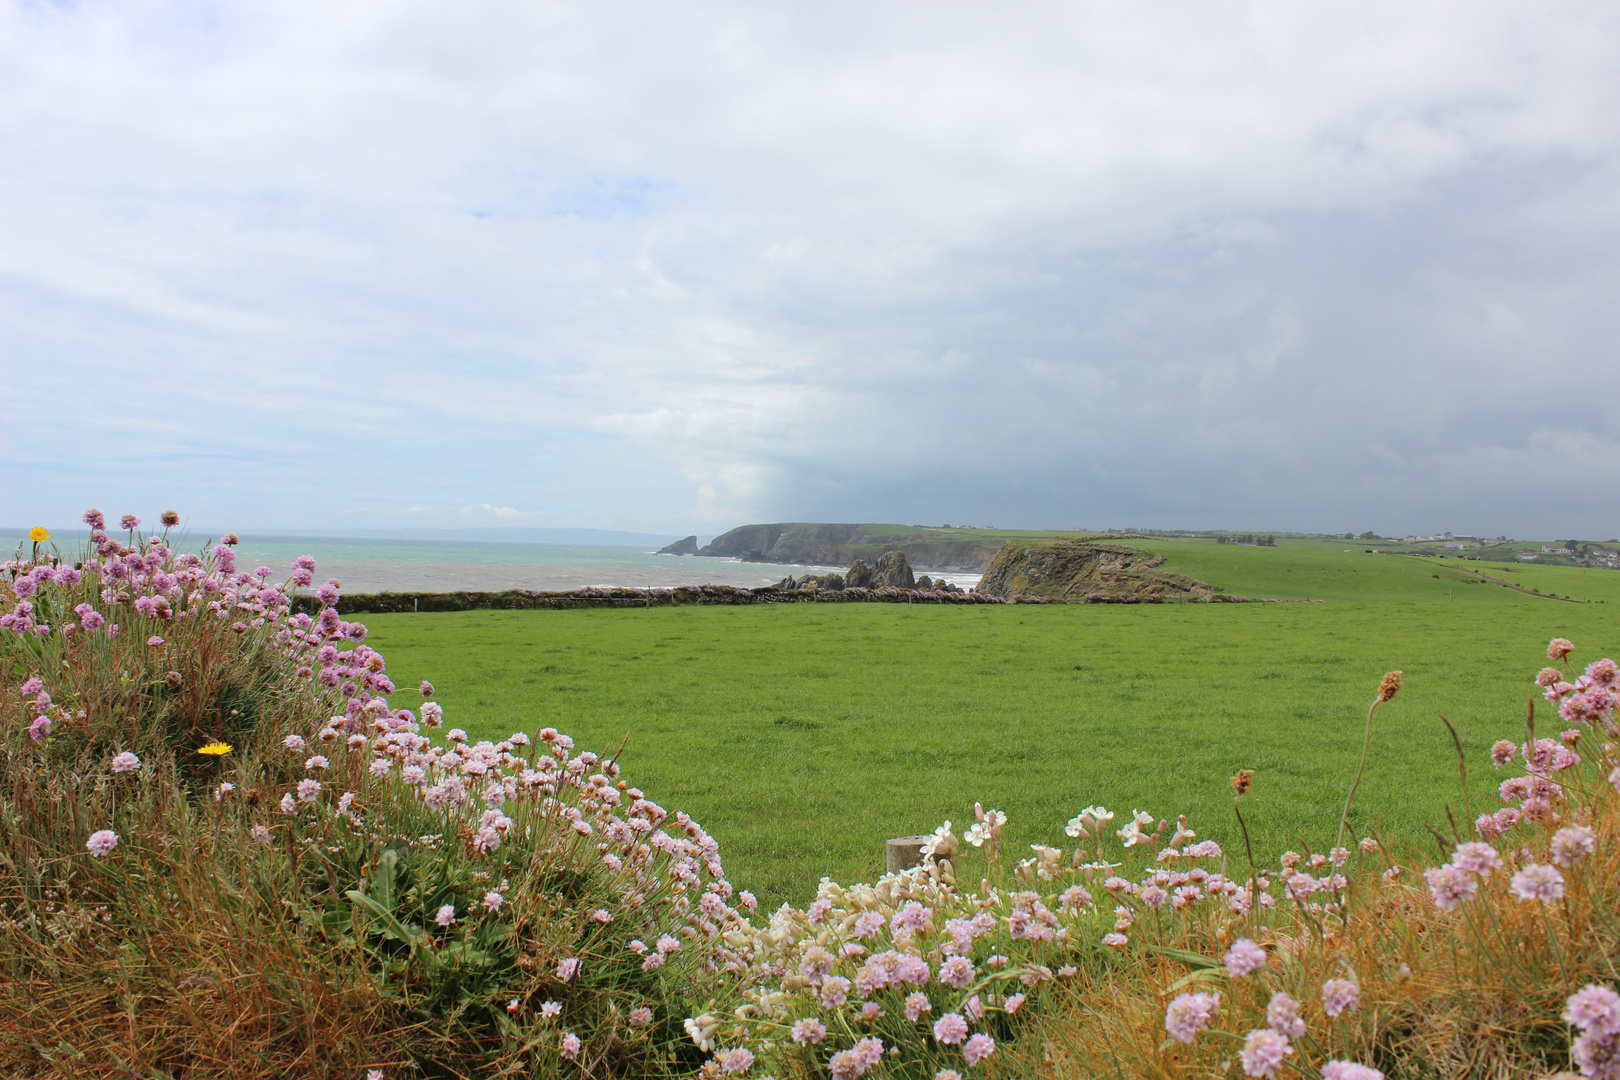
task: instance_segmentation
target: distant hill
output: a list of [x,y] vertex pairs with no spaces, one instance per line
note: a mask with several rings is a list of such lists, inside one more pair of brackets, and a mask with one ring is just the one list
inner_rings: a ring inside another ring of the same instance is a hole
[[1070,532],[1009,530],[879,524],[803,523],[773,523],[742,526],[721,535],[694,553],[700,556],[727,557],[763,563],[846,566],[858,557],[871,564],[887,550],[901,550],[914,568],[933,571],[983,572],[1005,540],[1046,540],[1075,536]]

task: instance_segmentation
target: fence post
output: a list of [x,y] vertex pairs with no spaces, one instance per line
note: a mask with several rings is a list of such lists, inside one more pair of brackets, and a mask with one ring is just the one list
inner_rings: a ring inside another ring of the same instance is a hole
[[922,864],[921,848],[934,837],[931,833],[926,835],[900,837],[888,839],[885,845],[885,865],[887,873],[894,873]]

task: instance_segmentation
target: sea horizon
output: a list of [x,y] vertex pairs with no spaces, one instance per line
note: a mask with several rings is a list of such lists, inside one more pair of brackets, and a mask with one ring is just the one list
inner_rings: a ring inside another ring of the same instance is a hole
[[[753,588],[771,585],[791,575],[843,573],[848,566],[746,562],[736,558],[661,555],[652,545],[539,543],[504,540],[242,533],[236,550],[239,567],[270,566],[273,581],[285,580],[291,560],[304,554],[316,559],[316,580],[338,579],[342,593],[423,592],[569,591],[590,587],[652,588],[710,584]],[[53,530],[52,541],[64,557],[74,557],[86,544],[89,530],[81,527],[70,534]],[[6,557],[30,547],[26,529],[0,529],[0,550]],[[171,532],[170,543],[176,551],[199,551],[218,536]],[[977,584],[980,574],[919,571],[968,589]]]

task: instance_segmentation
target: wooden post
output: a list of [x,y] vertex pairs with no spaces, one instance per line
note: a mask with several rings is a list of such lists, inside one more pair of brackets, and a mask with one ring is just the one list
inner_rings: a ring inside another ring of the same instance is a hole
[[887,873],[893,873],[920,865],[922,861],[921,847],[934,837],[931,833],[925,835],[900,837],[888,839],[885,845],[885,861]]

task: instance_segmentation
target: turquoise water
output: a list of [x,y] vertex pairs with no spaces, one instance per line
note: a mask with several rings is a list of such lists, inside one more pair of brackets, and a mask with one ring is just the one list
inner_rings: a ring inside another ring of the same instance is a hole
[[[751,587],[773,584],[785,576],[841,571],[847,567],[744,563],[733,559],[659,555],[650,547],[324,537],[256,536],[244,533],[237,551],[239,567],[270,566],[280,580],[293,557],[309,554],[317,561],[316,581],[337,577],[344,592],[405,591],[497,591],[507,589],[563,591],[590,586],[664,587],[707,583]],[[21,546],[26,554],[29,546],[24,529],[0,529],[0,551],[8,558]],[[52,539],[65,557],[79,550],[88,532],[54,531]],[[177,550],[200,550],[212,537],[170,537]],[[967,588],[977,583],[977,574],[948,574],[942,576]]]

